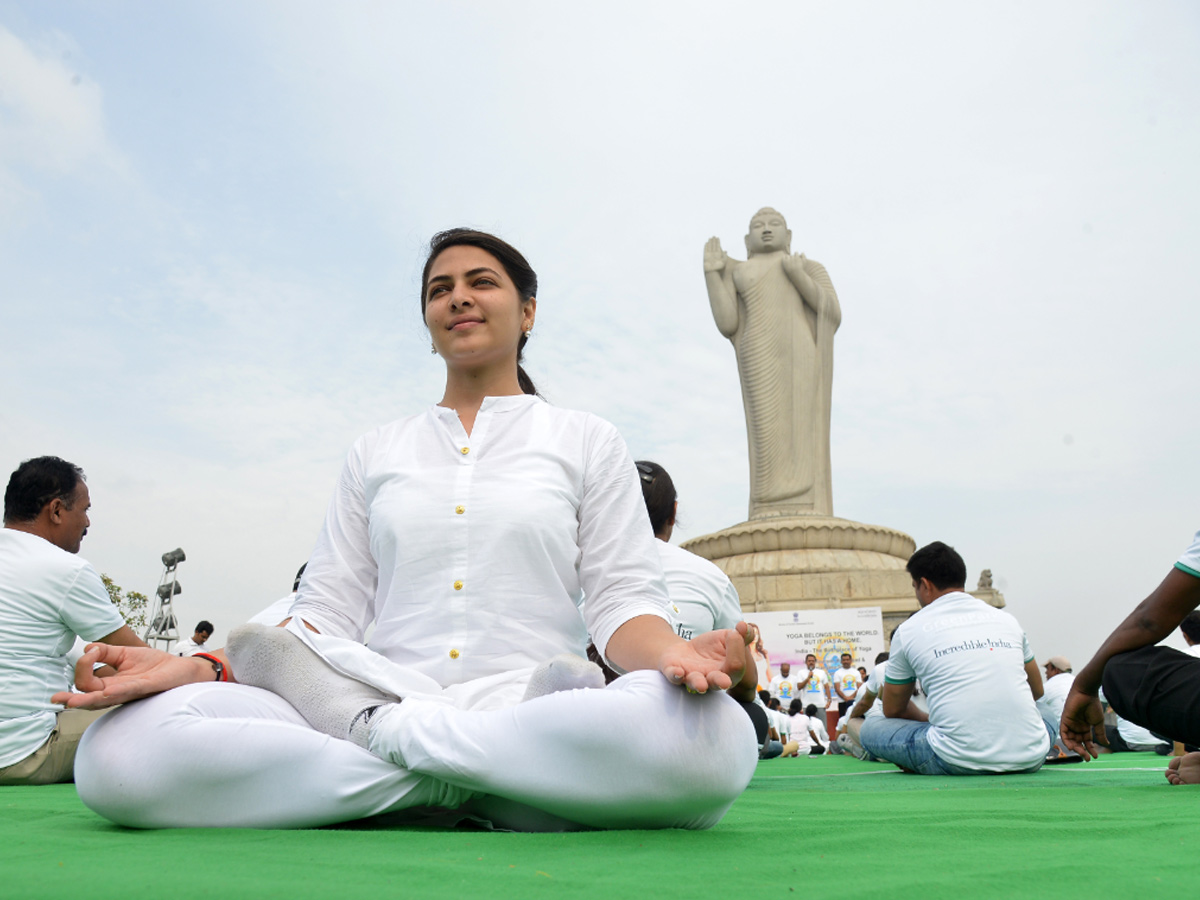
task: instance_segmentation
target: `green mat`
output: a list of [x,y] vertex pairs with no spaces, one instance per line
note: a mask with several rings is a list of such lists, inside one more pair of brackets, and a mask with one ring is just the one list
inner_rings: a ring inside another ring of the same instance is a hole
[[1200,882],[1200,788],[1172,788],[1161,775],[1166,761],[1151,754],[1121,754],[1087,764],[1047,767],[1035,775],[940,778],[904,775],[892,767],[840,757],[763,761],[750,787],[716,829],[706,832],[662,831],[593,832],[553,835],[391,828],[384,819],[313,831],[251,831],[216,829],[137,831],[114,827],[82,807],[71,785],[0,789],[0,896],[7,898],[165,898],[277,896],[290,898],[485,897],[671,898],[825,896],[872,898],[1062,897],[1065,892],[1105,896],[1121,891],[1168,891],[1186,897]]

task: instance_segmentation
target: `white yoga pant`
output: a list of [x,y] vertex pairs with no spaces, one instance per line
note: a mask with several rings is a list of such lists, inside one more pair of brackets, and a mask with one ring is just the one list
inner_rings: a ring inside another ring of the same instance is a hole
[[565,830],[578,827],[707,828],[716,823],[748,784],[758,759],[753,727],[743,710],[723,692],[692,696],[655,672],[634,672],[601,689],[564,691],[496,711],[471,711],[413,698],[378,714],[371,734],[371,748],[395,763],[311,729],[290,704],[268,691],[240,685],[206,684],[185,686],[120,708],[89,727],[78,749],[75,776],[79,796],[90,809],[119,824],[143,828],[208,826],[278,828],[311,827],[408,809],[414,821],[439,821],[432,808],[457,811],[440,822],[474,816],[513,830]]

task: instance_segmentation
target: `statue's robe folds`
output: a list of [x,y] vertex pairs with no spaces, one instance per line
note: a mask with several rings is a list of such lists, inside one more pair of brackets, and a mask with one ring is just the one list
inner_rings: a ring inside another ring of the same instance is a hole
[[829,446],[833,337],[840,320],[837,297],[823,265],[807,259],[804,267],[821,295],[815,305],[806,302],[783,269],[781,255],[753,257],[735,266],[732,280],[738,298],[739,324],[732,340],[736,353],[747,420],[750,459],[750,518],[808,514],[833,515]]

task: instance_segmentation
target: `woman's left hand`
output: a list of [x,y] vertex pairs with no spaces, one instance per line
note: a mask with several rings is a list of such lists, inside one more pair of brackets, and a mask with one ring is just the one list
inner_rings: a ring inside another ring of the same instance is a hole
[[689,641],[671,645],[663,652],[659,668],[672,683],[684,685],[693,692],[704,693],[711,689],[727,690],[741,681],[747,663],[748,645],[751,639],[746,625],[743,621],[734,628],[703,633]]

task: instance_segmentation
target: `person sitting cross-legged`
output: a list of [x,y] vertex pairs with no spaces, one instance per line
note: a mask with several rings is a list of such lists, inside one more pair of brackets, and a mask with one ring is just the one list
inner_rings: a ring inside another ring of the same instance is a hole
[[[939,541],[914,552],[907,565],[921,609],[893,635],[882,694],[884,717],[865,718],[858,736],[865,751],[911,772],[934,775],[1034,772],[1042,766],[1050,747],[1050,735],[1034,702],[1042,693],[1041,673],[1017,619],[965,593],[966,567],[956,550]],[[927,715],[911,701],[918,678],[929,702]]]

